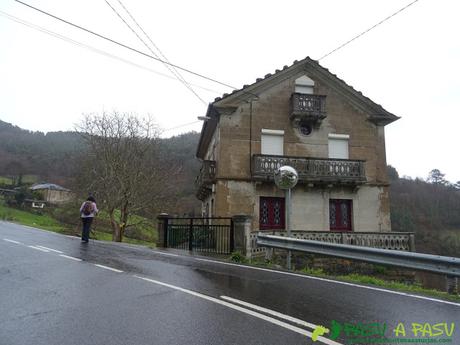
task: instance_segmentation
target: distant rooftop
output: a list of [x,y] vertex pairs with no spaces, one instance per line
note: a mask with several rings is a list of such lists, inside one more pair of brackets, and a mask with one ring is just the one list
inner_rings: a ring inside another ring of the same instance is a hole
[[70,192],[70,190],[56,184],[48,183],[38,183],[40,184],[36,184],[30,187],[31,190],[51,190],[66,191]]

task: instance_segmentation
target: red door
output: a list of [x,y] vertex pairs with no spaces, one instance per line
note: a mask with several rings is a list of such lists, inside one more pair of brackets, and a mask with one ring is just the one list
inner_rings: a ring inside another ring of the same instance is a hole
[[260,230],[277,229],[285,229],[285,199],[276,197],[260,197],[259,227]]
[[329,205],[330,221],[330,231],[352,231],[352,200],[344,199],[330,199]]

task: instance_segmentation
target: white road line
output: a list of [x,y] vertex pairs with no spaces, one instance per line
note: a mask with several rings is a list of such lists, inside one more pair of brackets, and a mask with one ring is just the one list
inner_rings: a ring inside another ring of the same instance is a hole
[[199,258],[195,258],[195,260],[225,265],[234,266],[241,268],[264,271],[274,273],[304,278],[305,279],[309,279],[322,281],[326,282],[361,288],[371,290],[404,296],[424,300],[446,304],[452,305],[460,307],[460,303],[452,302],[413,294],[385,289],[376,287],[362,285],[346,282],[333,280],[325,278],[304,275],[295,273],[280,271],[258,267],[248,266],[225,262],[206,259]]
[[22,244],[21,243],[17,241],[4,238],[3,240],[7,242],[18,244]]
[[98,264],[94,264],[95,266],[108,270],[113,271],[119,273],[123,272],[124,271],[120,270],[106,266]]
[[153,251],[154,253],[162,255],[170,256],[179,257],[180,255],[169,253],[162,252],[154,250]]
[[219,296],[223,299],[236,304],[240,304],[240,305],[272,315],[279,318],[284,319],[293,323],[296,323],[304,327],[310,328],[314,330],[318,325],[313,324],[294,317],[277,312],[273,310],[258,306],[247,302],[226,296]]
[[33,249],[38,250],[40,251],[49,253],[49,251],[45,249],[29,245],[28,247]]
[[82,261],[82,259],[73,257],[71,256],[69,256],[61,254],[59,256],[69,259],[77,261]]
[[[173,285],[165,283],[151,279],[134,275],[136,278],[173,289],[200,298],[216,303],[252,316],[263,320],[279,326],[300,334],[310,338],[312,337],[312,333],[303,329],[273,318],[269,316],[253,311],[228,302],[190,290],[186,289]],[[326,344],[331,345],[343,345],[332,340],[322,337],[318,337],[318,340]]]
[[63,252],[58,250],[52,249],[44,246],[38,245],[36,247],[42,248],[49,251],[58,253],[62,254]]

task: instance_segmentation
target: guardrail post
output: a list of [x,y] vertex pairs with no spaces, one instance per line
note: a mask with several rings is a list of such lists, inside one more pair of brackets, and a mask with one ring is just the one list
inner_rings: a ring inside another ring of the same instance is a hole
[[411,252],[415,252],[415,236],[412,232],[412,234],[409,234],[409,251]]
[[166,248],[168,246],[167,235],[168,225],[169,215],[166,213],[161,213],[161,214],[157,216],[158,223],[157,228],[157,235],[158,233],[156,245],[158,247],[162,247]]
[[458,289],[458,278],[454,276],[451,276],[447,275],[446,278],[446,289],[449,294],[456,294],[459,292]]
[[251,258],[251,240],[250,238],[252,217],[248,215],[236,215],[232,217],[233,222],[234,242],[234,250],[239,251],[247,258]]

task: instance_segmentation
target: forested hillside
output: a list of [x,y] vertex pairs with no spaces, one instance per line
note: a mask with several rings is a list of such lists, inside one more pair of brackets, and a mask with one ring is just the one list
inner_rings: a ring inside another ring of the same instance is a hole
[[[79,155],[84,153],[84,141],[80,134],[73,132],[51,132],[47,133],[27,131],[8,123],[0,121],[0,176],[7,177],[17,181],[20,175],[35,175],[38,180],[60,184],[68,188],[76,189],[75,178],[79,172]],[[173,163],[180,168],[172,182],[174,186],[169,208],[163,211],[180,214],[198,214],[200,210],[200,203],[194,196],[194,180],[198,173],[200,165],[199,161],[194,157],[199,138],[199,133],[191,132],[185,134],[165,139],[160,139],[160,147],[169,163]],[[159,160],[158,165],[166,164]]]
[[80,150],[83,144],[80,136],[74,132],[52,132],[45,134],[41,132],[33,132],[25,130],[0,120],[0,175],[14,177],[28,174],[40,176],[43,180],[54,180],[55,182],[64,183],[73,176],[73,155]]
[[173,181],[175,194],[174,199],[175,201],[169,212],[179,215],[201,215],[201,202],[195,196],[195,188],[194,181],[199,172],[201,164],[195,155],[199,139],[199,133],[191,132],[182,135],[169,138],[162,140],[163,149],[166,155],[171,158],[180,165],[180,170],[178,177]]
[[391,217],[393,231],[405,231],[416,232],[416,251],[452,256],[460,256],[460,190],[457,184],[453,185],[442,179],[437,179],[432,176],[428,178],[429,182],[419,179],[400,178],[394,168],[389,167],[389,174],[391,182],[390,189]]

